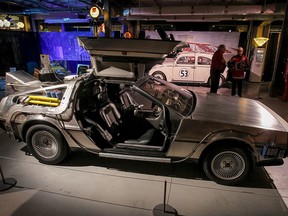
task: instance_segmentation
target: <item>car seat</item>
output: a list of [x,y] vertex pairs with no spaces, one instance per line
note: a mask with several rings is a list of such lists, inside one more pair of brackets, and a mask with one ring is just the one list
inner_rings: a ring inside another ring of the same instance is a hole
[[109,102],[109,103],[104,106],[100,109],[100,115],[106,124],[106,125],[112,132],[118,136],[120,132],[120,124],[122,123],[121,118],[121,116],[114,103]]
[[121,90],[119,94],[120,99],[122,106],[123,109],[125,110],[131,107],[131,106],[133,107],[137,107],[138,105],[138,103],[133,99],[129,93],[129,90],[125,89],[125,85],[124,84],[120,84],[120,88]]
[[[99,109],[99,112],[102,119],[108,128],[108,129],[114,136],[119,137],[121,132],[121,129],[123,129],[123,125],[121,118],[121,115],[117,108],[115,104],[109,101]],[[150,142],[155,131],[154,127],[153,129],[149,129],[138,138],[136,139],[132,139],[124,140],[124,143],[129,144],[145,145],[149,143]],[[124,128],[125,129],[127,130],[127,128]],[[98,96],[101,97],[103,96]]]

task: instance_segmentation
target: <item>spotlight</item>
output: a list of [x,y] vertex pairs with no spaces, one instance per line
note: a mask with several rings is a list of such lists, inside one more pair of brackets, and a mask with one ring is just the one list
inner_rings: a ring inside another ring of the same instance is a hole
[[102,13],[102,9],[98,6],[94,6],[90,8],[90,13],[89,11],[90,17],[92,17],[93,19],[97,19]]

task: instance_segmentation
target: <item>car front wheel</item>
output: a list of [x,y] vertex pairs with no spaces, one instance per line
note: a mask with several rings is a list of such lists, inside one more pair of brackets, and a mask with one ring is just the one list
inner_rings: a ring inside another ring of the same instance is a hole
[[55,128],[45,125],[35,125],[28,129],[26,136],[26,140],[27,146],[29,150],[33,155],[36,158],[42,163],[49,164],[57,164],[63,161],[67,157],[68,153],[68,146],[65,140],[60,132]]
[[236,185],[241,183],[247,176],[250,170],[250,163],[247,153],[241,149],[236,147],[234,148],[221,148],[217,150],[208,153],[203,162],[203,167],[204,171],[208,178],[220,184],[227,185]]

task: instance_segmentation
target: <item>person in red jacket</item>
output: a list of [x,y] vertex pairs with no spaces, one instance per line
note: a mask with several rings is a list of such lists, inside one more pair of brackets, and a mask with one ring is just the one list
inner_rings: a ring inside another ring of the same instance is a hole
[[237,55],[233,56],[229,61],[228,64],[229,70],[232,74],[232,89],[231,94],[233,97],[236,93],[236,89],[239,97],[242,97],[242,82],[245,77],[246,70],[247,72],[249,68],[249,64],[248,59],[243,53],[243,51],[244,51],[242,47],[238,47],[237,51]]
[[222,44],[218,46],[218,50],[214,53],[212,57],[212,61],[211,65],[210,74],[211,84],[210,93],[217,93],[218,88],[219,86],[220,74],[223,73],[226,67],[226,62],[223,56],[224,52],[225,54],[226,49],[225,45]]

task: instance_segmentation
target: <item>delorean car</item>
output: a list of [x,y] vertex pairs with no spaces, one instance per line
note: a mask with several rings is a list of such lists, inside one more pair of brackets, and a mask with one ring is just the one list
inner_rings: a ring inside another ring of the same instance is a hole
[[157,63],[163,61],[165,55],[173,51],[180,43],[176,41],[170,41],[111,38],[78,37],[79,44],[87,50],[91,57],[92,69],[87,73],[73,79],[67,80],[61,84],[35,87],[31,90],[16,92],[3,98],[0,104],[0,118],[2,126],[12,139],[25,142],[29,150],[41,163],[50,164],[57,164],[66,159],[70,151],[80,149],[94,153],[102,157],[165,163],[195,162],[201,165],[208,178],[220,184],[229,185],[234,185],[242,183],[254,166],[279,165],[283,164],[283,160],[287,155],[288,124],[278,115],[260,102],[251,99],[226,96],[214,94],[198,94],[188,89],[151,76],[143,76],[145,64],[153,62]]

